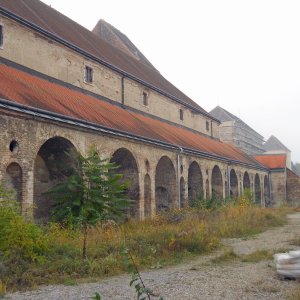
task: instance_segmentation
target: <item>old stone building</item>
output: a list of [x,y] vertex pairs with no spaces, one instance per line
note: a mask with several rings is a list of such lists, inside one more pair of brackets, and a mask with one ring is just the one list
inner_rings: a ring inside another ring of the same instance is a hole
[[291,206],[299,206],[300,202],[300,177],[287,167],[287,162],[288,158],[286,154],[265,154],[263,155],[255,156],[256,160],[260,162],[263,165],[269,168],[270,172],[269,171],[270,188],[271,194],[269,199],[266,199],[266,205],[273,206],[278,206],[282,204],[286,201],[287,204]]
[[[32,213],[36,220],[47,218],[52,201],[43,193],[68,174],[67,166],[73,162],[66,153],[74,149],[86,156],[91,145],[95,145],[100,156],[109,157],[120,166],[119,170],[131,183],[128,194],[136,203],[131,215],[141,218],[153,216],[157,211],[184,206],[197,197],[210,197],[214,194],[221,199],[229,195],[238,196],[246,188],[252,190],[255,202],[264,206],[270,197],[269,180],[269,169],[239,149],[219,140],[218,121],[164,78],[125,36],[107,23],[99,22],[93,33],[38,0],[0,0],[0,179],[5,186],[15,189],[23,212]],[[62,160],[66,167],[62,172],[58,165]]]
[[250,155],[255,155],[264,153],[263,143],[265,139],[261,135],[254,130],[242,120],[236,116],[219,106],[210,111],[211,115],[220,121],[219,132],[220,140],[224,142],[230,143],[237,147],[238,147]]
[[265,142],[263,146],[264,150],[264,154],[273,155],[275,155],[280,154],[285,156],[286,158],[286,167],[290,169],[291,170],[292,168],[291,151],[277,138],[273,135],[271,135],[269,139]]

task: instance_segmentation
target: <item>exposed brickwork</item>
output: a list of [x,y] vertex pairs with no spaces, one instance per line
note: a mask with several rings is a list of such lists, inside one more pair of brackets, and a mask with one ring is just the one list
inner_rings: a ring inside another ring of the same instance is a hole
[[[110,157],[119,149],[127,149],[132,155],[136,163],[136,172],[129,173],[134,175],[134,180],[139,183],[139,196],[137,200],[137,206],[139,210],[139,217],[153,215],[156,210],[156,199],[160,199],[157,190],[162,185],[167,187],[172,207],[179,207],[178,193],[179,179],[183,177],[182,200],[186,202],[188,198],[189,167],[193,162],[198,164],[202,174],[202,180],[198,183],[204,191],[204,197],[212,196],[212,190],[217,188],[212,179],[212,171],[215,166],[219,168],[222,175],[222,182],[218,182],[218,187],[225,196],[225,184],[228,167],[226,163],[177,152],[167,150],[142,143],[100,134],[96,132],[83,130],[79,128],[53,122],[46,122],[38,118],[28,118],[23,115],[0,110],[0,124],[2,129],[0,133],[0,150],[1,154],[0,173],[0,181],[8,177],[7,168],[11,163],[17,163],[22,170],[22,208],[25,213],[38,201],[37,193],[43,188],[46,190],[51,173],[47,162],[41,153],[42,146],[52,138],[59,137],[68,141],[83,155],[87,155],[90,145],[95,145],[98,152],[102,157]],[[257,173],[264,177],[266,172],[249,169],[238,165],[232,166],[238,176],[239,186],[242,186],[242,178],[246,170],[253,176]],[[171,172],[159,167],[159,162],[164,156],[173,166]],[[16,154],[10,151],[9,146],[13,139],[19,143],[19,149]]]
[[287,201],[289,205],[294,206],[300,206],[300,177],[288,169],[287,172]]

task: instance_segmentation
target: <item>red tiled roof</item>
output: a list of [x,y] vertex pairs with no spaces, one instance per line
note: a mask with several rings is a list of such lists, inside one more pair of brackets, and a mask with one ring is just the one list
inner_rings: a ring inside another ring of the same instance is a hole
[[258,156],[254,156],[257,161],[268,168],[273,169],[287,168],[286,167],[286,156],[284,155],[260,155]]
[[26,20],[30,23],[35,25],[79,48],[105,62],[129,74],[174,97],[191,106],[201,112],[208,115],[206,111],[167,80],[157,71],[114,47],[102,39],[92,32],[65,16],[49,6],[37,0],[0,0],[0,7]]
[[208,153],[244,163],[260,166],[257,161],[237,148],[186,129],[130,111],[74,89],[60,85],[0,63],[0,98],[8,100],[23,105],[45,110],[81,120],[90,122],[116,130],[122,131],[142,137],[148,138],[186,148]]

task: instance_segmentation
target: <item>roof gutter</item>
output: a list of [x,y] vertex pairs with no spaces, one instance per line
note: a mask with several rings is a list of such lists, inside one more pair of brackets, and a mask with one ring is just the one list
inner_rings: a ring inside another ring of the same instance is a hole
[[218,155],[182,147],[176,145],[153,139],[146,137],[144,137],[124,131],[119,130],[107,127],[90,122],[70,117],[65,116],[60,114],[36,108],[23,105],[7,100],[0,98],[0,108],[8,109],[14,111],[20,112],[31,116],[43,118],[48,120],[55,121],[66,124],[80,127],[119,137],[126,138],[137,141],[161,147],[171,150],[181,151],[179,152],[197,156],[210,159],[214,159],[226,163],[232,163],[240,165],[265,171],[269,171],[267,168],[255,165],[245,163],[235,160],[231,160]]
[[34,24],[11,12],[1,7],[0,8],[0,13],[7,17],[8,17],[20,23],[25,26],[30,28],[63,45],[79,53],[84,56],[101,64],[111,69],[120,74],[138,82],[151,89],[191,109],[192,110],[197,112],[210,118],[219,123],[221,122],[204,111],[202,111],[174,96],[150,84],[111,64],[91,54],[60,37],[59,37],[35,24]]

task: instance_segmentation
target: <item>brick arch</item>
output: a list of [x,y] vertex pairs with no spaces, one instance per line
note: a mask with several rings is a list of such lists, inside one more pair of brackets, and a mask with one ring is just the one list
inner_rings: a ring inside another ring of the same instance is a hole
[[163,211],[167,211],[172,208],[176,207],[177,191],[176,175],[174,166],[171,160],[168,156],[162,156],[157,164],[155,174],[155,191],[156,209],[158,212]]
[[239,192],[238,191],[238,178],[235,170],[233,169],[231,169],[230,172],[229,177],[230,175],[230,197],[237,197]]
[[9,190],[13,191],[15,195],[14,195],[16,199],[15,200],[22,204],[22,198],[23,192],[22,194],[23,180],[23,171],[19,163],[15,162],[10,162],[12,163],[8,164],[5,170],[4,181],[4,187]]
[[198,197],[203,197],[203,177],[200,166],[199,165],[196,161],[193,161],[190,165],[188,171],[188,198],[190,206]]
[[64,139],[70,142],[76,150],[77,151],[83,155],[85,155],[84,154],[81,148],[80,143],[79,143],[75,140],[71,134],[66,134],[66,133],[62,131],[57,134],[42,134],[42,138],[39,138],[35,144],[33,154],[34,152],[34,158],[35,158],[43,145],[48,141],[52,139],[58,138],[59,139]]
[[132,152],[126,148],[119,148],[112,154],[111,161],[112,162],[119,166],[115,171],[115,172],[123,175],[121,182],[128,182],[129,185],[127,189],[127,194],[130,199],[134,201],[133,205],[129,209],[130,216],[135,218],[139,218],[140,212],[139,203],[140,205],[140,194],[139,173],[138,164]]
[[212,171],[211,178],[212,192],[212,196],[217,198],[218,199],[223,199],[223,180],[222,173],[219,167],[220,166],[215,165]]
[[34,166],[34,197],[33,202],[34,208],[33,213],[34,219],[38,222],[46,222],[49,218],[51,209],[54,203],[52,197],[44,194],[55,185],[64,181],[72,174],[74,165],[77,159],[76,154],[77,150],[71,141],[65,138],[56,136],[45,141],[41,146],[35,157]]

